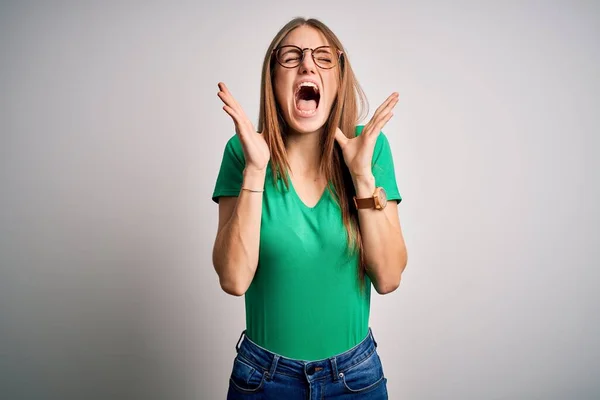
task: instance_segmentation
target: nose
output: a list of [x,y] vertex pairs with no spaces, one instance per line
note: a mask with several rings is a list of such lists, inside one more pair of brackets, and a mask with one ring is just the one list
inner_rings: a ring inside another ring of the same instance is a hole
[[299,66],[300,72],[301,73],[308,73],[310,72],[315,73],[316,71],[317,66],[316,66],[312,57],[312,52],[310,49],[306,49],[305,51],[304,49],[304,56],[302,61]]

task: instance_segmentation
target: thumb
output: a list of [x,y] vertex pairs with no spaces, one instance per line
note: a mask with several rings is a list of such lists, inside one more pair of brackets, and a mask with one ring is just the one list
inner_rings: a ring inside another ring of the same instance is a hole
[[338,143],[339,143],[340,147],[344,148],[344,147],[347,143],[349,140],[340,129],[339,127],[337,128],[336,129],[335,138]]

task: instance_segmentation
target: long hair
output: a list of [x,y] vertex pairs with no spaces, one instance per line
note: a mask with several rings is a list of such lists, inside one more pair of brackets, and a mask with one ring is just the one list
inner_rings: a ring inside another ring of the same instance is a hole
[[[266,52],[262,69],[259,117],[257,129],[263,134],[270,151],[272,172],[274,182],[281,177],[288,189],[289,185],[287,174],[289,167],[285,146],[288,128],[276,99],[273,81],[276,61],[272,52],[291,31],[301,26],[309,26],[323,33],[330,45],[342,51],[337,68],[339,74],[337,94],[328,119],[324,126],[324,132],[320,139],[321,143],[320,171],[327,179],[327,188],[341,209],[343,223],[347,232],[349,255],[358,251],[358,271],[361,293],[364,289],[366,266],[357,210],[353,206],[353,197],[356,193],[349,170],[345,164],[340,146],[335,139],[336,127],[349,137],[354,137],[356,126],[367,112],[368,105],[366,97],[356,78],[342,44],[335,34],[323,23],[316,19],[299,18],[293,19],[281,28],[271,42]],[[330,181],[334,187],[331,191]]]

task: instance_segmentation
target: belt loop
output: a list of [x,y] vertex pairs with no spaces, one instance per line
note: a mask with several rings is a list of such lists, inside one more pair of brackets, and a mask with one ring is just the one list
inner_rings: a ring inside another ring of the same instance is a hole
[[336,357],[331,357],[330,360],[332,366],[333,380],[336,381],[339,379],[337,365]]
[[280,358],[280,356],[276,354],[275,354],[271,364],[270,370],[267,372],[267,376],[266,378],[267,380],[271,380],[275,373],[277,367],[278,361]]
[[237,342],[236,347],[236,353],[239,353],[239,345],[246,331],[247,330],[243,330],[243,331],[240,336],[240,337]]

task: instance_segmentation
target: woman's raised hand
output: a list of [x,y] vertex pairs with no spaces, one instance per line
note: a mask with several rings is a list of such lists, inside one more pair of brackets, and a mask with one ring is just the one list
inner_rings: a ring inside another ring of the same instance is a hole
[[349,139],[338,127],[335,138],[340,145],[343,155],[344,160],[352,176],[353,177],[364,176],[368,176],[372,174],[372,158],[377,139],[382,129],[393,115],[392,111],[399,99],[399,94],[395,91],[380,105],[369,122],[363,128],[361,135]]
[[242,145],[246,162],[245,169],[254,171],[264,172],[270,159],[270,154],[268,146],[262,134],[256,132],[252,124],[239,104],[234,98],[229,90],[224,83],[220,82],[218,85],[219,89],[218,96],[224,103],[223,110],[232,118],[235,125],[235,129]]

